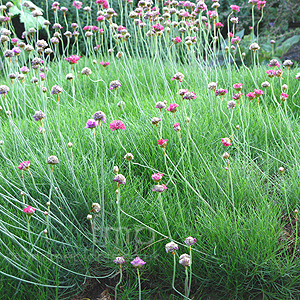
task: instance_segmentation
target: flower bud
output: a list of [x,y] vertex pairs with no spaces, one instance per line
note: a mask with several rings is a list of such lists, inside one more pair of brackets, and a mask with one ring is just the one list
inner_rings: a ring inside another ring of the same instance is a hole
[[283,174],[285,171],[284,167],[280,167],[279,170],[279,172]]
[[228,159],[229,157],[229,153],[225,152],[223,155],[224,160],[225,159]]
[[118,174],[119,170],[118,166],[114,166],[113,169],[114,173],[117,174]]

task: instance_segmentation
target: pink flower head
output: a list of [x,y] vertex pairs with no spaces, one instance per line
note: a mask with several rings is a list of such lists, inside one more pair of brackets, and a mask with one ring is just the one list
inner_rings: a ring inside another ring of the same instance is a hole
[[197,241],[197,239],[190,236],[186,238],[185,237],[185,241],[186,245],[190,246],[194,245]]
[[232,37],[231,43],[233,44],[237,44],[242,40],[238,37],[234,37],[233,39]]
[[132,262],[131,260],[131,264],[136,268],[140,268],[147,263],[141,259],[142,258],[136,257]]
[[230,8],[231,8],[233,12],[239,12],[240,11],[240,7],[237,5],[231,5]]
[[255,93],[251,92],[249,92],[246,96],[248,97],[250,101],[254,99],[255,97]]
[[288,99],[289,95],[285,93],[281,93],[280,100],[282,101],[286,101]]
[[64,59],[67,61],[71,64],[77,64],[79,59],[82,57],[77,55],[76,55],[72,55]]
[[180,123],[175,123],[173,127],[175,131],[180,131],[181,130]]
[[225,137],[226,138],[221,138],[221,140],[224,146],[226,147],[231,146],[231,140],[229,138]]
[[255,91],[254,89],[255,97],[259,97],[263,95],[264,93],[264,91],[255,89]]
[[233,95],[235,96],[231,97],[235,100],[239,100],[242,96],[244,94],[240,93],[237,93]]
[[73,1],[73,6],[77,9],[81,9],[82,5],[82,2],[78,1]]
[[272,69],[266,71],[266,72],[269,78],[270,77],[271,78],[275,76],[276,75],[276,71],[274,70],[270,70]]
[[100,62],[100,63],[105,69],[110,63],[106,61],[105,61],[104,62]]
[[208,11],[208,16],[212,19],[217,19],[218,18],[218,14],[217,11],[213,10],[215,11]]
[[257,1],[257,7],[260,11],[260,9],[265,7],[266,3],[266,1]]
[[221,28],[225,26],[220,22],[219,22],[215,24],[216,28]]
[[98,22],[102,22],[106,19],[105,18],[102,14],[101,16],[98,16],[97,19]]
[[237,83],[233,85],[233,88],[237,91],[241,91],[242,89],[243,83]]
[[91,30],[91,26],[84,26],[82,29],[86,31],[87,31]]
[[167,109],[167,111],[169,111],[173,113],[175,113],[177,110],[177,108],[179,105],[175,103],[171,104],[170,105]]
[[120,129],[125,130],[125,126],[123,122],[119,120],[114,120],[113,122],[109,124],[110,126],[111,131],[119,130]]
[[154,31],[156,31],[157,32],[165,30],[164,29],[164,27],[158,23],[154,25],[151,27]]
[[20,164],[18,167],[20,170],[24,170],[25,171],[29,170],[30,165],[30,161],[25,161],[21,163]]
[[164,140],[165,139],[162,139],[158,140],[158,145],[163,148],[164,148],[168,145],[167,144],[168,139]]
[[108,2],[105,0],[97,0],[96,3],[96,4],[100,4],[104,9],[108,9],[109,5],[108,7]]
[[163,173],[156,173],[151,176],[151,177],[154,181],[155,182],[157,183],[160,182],[163,176]]
[[12,38],[11,41],[12,44],[15,45],[18,43],[18,38]]
[[228,37],[233,38],[233,33],[229,32],[228,31],[228,35],[227,33]]
[[217,89],[216,92],[216,96],[223,96],[228,93],[228,90],[224,89]]
[[181,42],[182,40],[179,36],[178,37],[172,38],[172,42],[175,44],[177,44]]
[[211,30],[212,26],[207,22],[205,22],[205,25],[208,30]]
[[23,212],[29,216],[31,216],[35,213],[36,209],[28,205],[27,207],[23,209]]

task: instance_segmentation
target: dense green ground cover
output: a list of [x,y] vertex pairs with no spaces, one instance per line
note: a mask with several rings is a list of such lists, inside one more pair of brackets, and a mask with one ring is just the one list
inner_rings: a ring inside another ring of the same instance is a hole
[[[230,70],[208,68],[195,61],[187,65],[169,64],[161,60],[131,59],[125,56],[121,61],[110,57],[111,64],[106,69],[84,57],[74,68],[75,79],[70,82],[64,78],[72,70],[66,61],[51,64],[45,81],[32,84],[28,75],[24,81],[6,82],[10,89],[7,98],[1,97],[1,138],[4,142],[0,149],[1,214],[1,299],[49,299],[62,299],[67,292],[75,291],[86,278],[110,276],[118,280],[117,269],[112,261],[117,256],[123,255],[128,263],[137,255],[147,262],[142,272],[143,299],[153,299],[159,290],[163,299],[168,299],[172,292],[173,257],[165,252],[164,245],[169,241],[168,236],[179,243],[179,255],[188,251],[183,239],[190,235],[198,240],[193,249],[193,278],[191,295],[197,300],[208,294],[218,295],[219,299],[252,299],[260,295],[267,299],[299,299],[299,266],[297,244],[295,240],[295,209],[299,207],[299,95],[293,96],[299,84],[295,79],[296,69],[285,72],[283,80],[275,77],[258,104],[257,100],[250,101],[243,96],[234,109],[225,109],[233,94],[232,83],[242,82],[244,95],[268,79],[265,66],[259,67],[254,83],[251,70],[243,68]],[[119,291],[120,299],[137,299],[136,277],[130,263],[124,266],[123,291]],[[126,185],[121,187],[121,223],[124,239],[118,239],[117,210],[113,166],[119,166],[120,171],[127,179]],[[180,83],[170,80],[177,70],[186,75],[180,86],[196,93],[197,98],[189,102],[176,95]],[[175,120],[181,124],[181,137],[173,130],[174,114],[154,107],[157,101],[179,104]],[[101,202],[104,194],[104,209],[94,218],[95,234],[95,247],[90,224],[85,218],[94,202]],[[84,128],[87,120],[99,109],[107,115],[107,122],[94,130]],[[162,202],[153,191],[152,173],[164,173],[163,182],[168,188],[161,196]],[[27,219],[23,212],[21,191],[25,191],[24,202],[38,209],[31,219],[29,237]],[[223,101],[207,88],[208,83],[217,79],[218,86],[229,90]],[[43,122],[45,134],[38,133],[39,124],[32,117],[36,110],[41,110],[47,115]],[[183,292],[184,267],[177,265],[175,286]],[[109,130],[109,124],[114,120],[122,120],[127,130],[117,133]],[[280,106],[281,83],[289,83],[289,99]],[[51,208],[48,236],[41,233],[47,226],[44,213],[51,198]],[[49,91],[55,83],[64,88],[59,102]],[[46,160],[49,155],[56,155],[60,160],[52,172]],[[30,172],[22,172],[16,167],[24,160],[31,160]],[[117,92],[109,90],[109,82],[120,79],[122,86]],[[166,153],[156,144],[159,138],[168,139]],[[93,73],[87,77],[76,72],[88,65]],[[220,139],[231,136],[232,146],[225,148]],[[226,171],[227,162],[221,156],[226,150],[229,154],[230,170]],[[134,155],[134,160],[129,162],[123,158],[127,151]],[[156,127],[150,121],[155,116],[163,119]],[[120,109],[116,104],[123,100],[127,106]],[[279,167],[285,167],[284,176],[278,172]],[[48,93],[41,92],[41,85],[47,87]],[[73,143],[72,151],[67,146],[68,141]],[[185,122],[188,115],[190,122]]]

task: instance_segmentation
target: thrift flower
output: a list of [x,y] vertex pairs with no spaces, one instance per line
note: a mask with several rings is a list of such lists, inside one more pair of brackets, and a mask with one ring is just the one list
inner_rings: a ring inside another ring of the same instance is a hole
[[25,171],[29,170],[30,165],[30,161],[25,161],[21,163],[20,164],[18,167],[20,170]]
[[67,61],[71,64],[77,64],[79,59],[82,57],[77,55],[76,55],[72,55],[64,59]]
[[31,216],[35,213],[36,209],[28,205],[27,207],[23,209],[23,212],[29,216]]
[[46,114],[41,111],[36,111],[34,115],[33,116],[33,117],[35,121],[39,121],[45,118]]
[[140,268],[147,263],[141,259],[142,258],[136,257],[132,262],[131,260],[131,264],[136,268]]
[[99,112],[95,112],[93,116],[93,118],[94,120],[99,122],[102,121],[104,123],[106,123],[106,115],[101,111],[97,111]]
[[119,80],[114,80],[116,81],[112,81],[109,86],[109,89],[112,90],[117,90],[117,88],[121,87],[121,82],[120,84]]
[[168,145],[167,144],[168,139],[164,140],[165,139],[162,139],[158,140],[158,145],[163,148],[164,148]]
[[111,131],[118,130],[120,129],[125,130],[125,126],[123,122],[119,120],[117,121],[118,120],[114,120],[113,122],[109,124],[110,126]]
[[250,92],[246,95],[248,97],[250,101],[254,99],[256,95],[254,94],[256,93]]
[[221,138],[221,140],[224,146],[227,147],[232,145],[231,142],[231,140],[229,138],[225,137],[226,138]]
[[170,105],[167,109],[167,111],[169,111],[173,113],[175,113],[177,110],[177,108],[179,105],[175,103],[171,104]]
[[126,184],[126,180],[125,176],[122,175],[122,174],[118,174],[114,177],[113,181],[118,183],[119,184],[125,185]]
[[165,249],[167,253],[174,253],[174,251],[179,249],[178,245],[174,242],[173,241],[169,243],[168,242],[165,246]]
[[241,91],[242,89],[243,83],[237,83],[233,85],[233,88],[237,91]]
[[151,176],[151,177],[154,181],[155,182],[157,183],[160,182],[163,176],[163,173],[156,173]]
[[179,258],[179,262],[182,266],[187,267],[188,267],[192,264],[191,263],[190,255],[186,254],[182,254]]
[[227,109],[233,108],[232,109],[236,106],[236,102],[234,101],[229,101],[227,105]]
[[184,75],[182,73],[178,72],[170,79],[173,80],[179,80],[177,81],[182,82],[184,78]]
[[89,119],[86,124],[85,128],[93,129],[93,128],[97,127],[98,123],[93,119]]
[[185,237],[185,241],[186,245],[190,246],[194,245],[197,241],[196,239],[190,236],[186,238]]
[[122,257],[116,257],[116,259],[112,261],[116,264],[124,264],[125,263],[125,259]]
[[288,99],[289,95],[285,93],[281,93],[280,100],[282,101],[286,101]]
[[177,132],[181,131],[180,123],[175,123],[173,127],[173,128],[176,132],[179,131]]
[[160,193],[165,191],[166,189],[167,191],[167,187],[163,184],[161,185],[155,185],[152,190],[154,192],[159,192]]

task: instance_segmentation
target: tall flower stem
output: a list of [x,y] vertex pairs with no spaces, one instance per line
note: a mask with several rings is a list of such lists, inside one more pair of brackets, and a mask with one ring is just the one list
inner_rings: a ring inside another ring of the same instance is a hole
[[115,289],[115,300],[117,300],[117,296],[118,288],[120,285],[122,281],[123,274],[122,273],[122,264],[120,264],[120,277],[119,281],[116,286]]
[[139,268],[137,268],[137,274],[138,280],[139,294],[139,300],[142,300],[141,291],[141,286],[140,275]]

